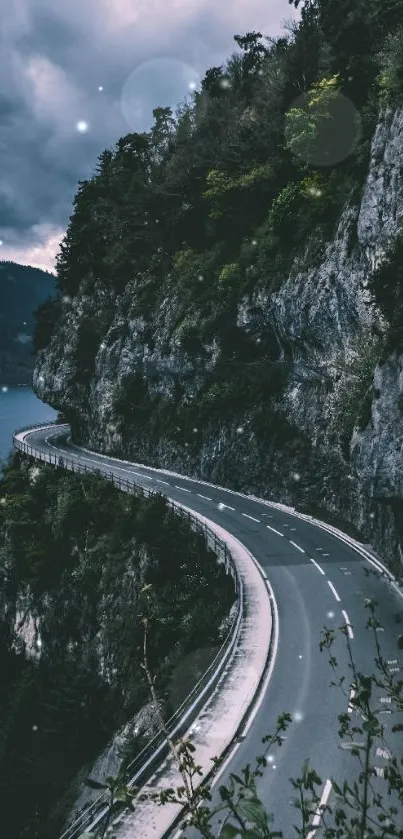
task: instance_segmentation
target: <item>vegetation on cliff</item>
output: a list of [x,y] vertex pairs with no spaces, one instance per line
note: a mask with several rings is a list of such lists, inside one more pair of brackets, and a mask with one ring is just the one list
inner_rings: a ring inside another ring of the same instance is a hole
[[[176,684],[175,669],[188,653],[197,654],[202,670],[220,645],[218,628],[234,601],[233,584],[199,535],[193,533],[186,522],[173,513],[161,495],[145,500],[121,492],[99,475],[75,476],[16,454],[10,460],[0,484],[0,654],[2,678],[0,688],[0,795],[2,802],[2,825],[8,837],[47,838],[56,836],[56,823],[48,815],[79,768],[95,759],[112,735],[148,701],[148,689],[141,666],[143,638],[139,594],[145,584],[153,587],[153,625],[148,644],[150,665],[158,676],[165,715],[173,711],[197,681],[198,672],[190,672],[188,685],[182,671],[182,685]],[[131,746],[140,748],[145,743],[140,737]]]
[[[272,401],[284,388],[294,356],[300,349],[297,336],[279,335],[274,317],[245,331],[236,320],[241,296],[261,290],[269,294],[281,287],[297,255],[309,244],[309,260],[315,260],[331,236],[345,203],[357,204],[367,172],[370,144],[381,106],[400,103],[403,99],[401,44],[402,0],[345,0],[336,4],[321,0],[295,1],[301,12],[299,24],[290,24],[286,35],[273,40],[255,32],[234,36],[238,49],[223,66],[208,68],[200,87],[175,113],[164,105],[154,110],[154,123],[149,132],[128,134],[100,155],[95,175],[79,184],[70,221],[57,261],[59,301],[38,311],[35,346],[45,350],[75,298],[91,297],[94,292],[103,299],[96,312],[80,321],[75,360],[77,384],[87,388],[94,374],[95,358],[114,316],[116,300],[130,283],[134,284],[137,316],[149,322],[163,301],[175,300],[175,323],[168,343],[177,345],[203,370],[208,347],[216,342],[220,363],[203,383],[196,402],[218,416],[233,415],[234,399],[240,415],[259,398],[267,432],[275,435],[279,420]],[[174,401],[151,396],[135,370],[132,381],[124,381],[115,407],[122,423],[149,421],[149,433],[157,437],[161,425],[174,442],[177,425],[197,444],[191,428],[200,426],[186,406],[180,383]],[[142,338],[152,353],[153,337],[149,324]],[[383,306],[383,286],[374,286],[374,298]],[[78,423],[71,412],[72,425],[78,439]]]

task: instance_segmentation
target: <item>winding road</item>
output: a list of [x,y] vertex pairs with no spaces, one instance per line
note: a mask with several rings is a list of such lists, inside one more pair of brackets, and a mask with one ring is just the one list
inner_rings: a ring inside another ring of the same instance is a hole
[[[231,532],[251,551],[267,574],[273,589],[279,614],[279,640],[273,673],[253,720],[244,737],[237,742],[219,773],[220,784],[228,781],[230,771],[239,773],[248,762],[253,766],[255,757],[266,752],[261,737],[274,731],[276,719],[285,710],[293,717],[281,747],[275,746],[267,756],[266,765],[258,785],[259,793],[267,808],[275,813],[274,827],[287,839],[295,835],[292,825],[299,823],[298,813],[292,805],[295,794],[289,779],[299,777],[304,759],[309,758],[322,780],[322,800],[332,803],[333,791],[330,779],[351,779],[358,774],[357,759],[350,755],[348,745],[339,739],[337,716],[348,711],[351,677],[345,638],[340,632],[333,650],[339,665],[337,674],[346,676],[346,696],[339,687],[330,687],[333,676],[326,652],[318,651],[322,627],[337,628],[347,623],[357,669],[365,673],[372,673],[375,653],[372,633],[365,627],[370,613],[365,606],[365,598],[377,599],[377,616],[380,622],[379,640],[390,671],[403,678],[403,652],[397,648],[398,635],[403,632],[403,593],[381,570],[375,559],[374,564],[341,539],[314,523],[275,506],[201,481],[99,455],[71,445],[67,429],[63,436],[53,426],[29,433],[26,441],[42,450],[81,461],[156,491],[202,514]],[[377,769],[373,780],[377,790],[387,792],[383,775],[389,759],[387,751],[380,744],[374,747],[371,761]],[[376,703],[383,716],[388,746],[393,724],[403,721],[384,694],[378,693]],[[401,734],[393,736],[393,751],[402,751]],[[352,711],[354,722],[360,724],[357,713]],[[311,837],[316,832],[314,819]]]

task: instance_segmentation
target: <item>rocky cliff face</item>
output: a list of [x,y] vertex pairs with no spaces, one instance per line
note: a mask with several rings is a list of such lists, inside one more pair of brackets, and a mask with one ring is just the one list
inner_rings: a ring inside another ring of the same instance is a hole
[[[385,325],[368,292],[369,281],[400,230],[403,211],[403,111],[389,109],[381,113],[372,142],[369,169],[359,202],[344,208],[334,238],[312,257],[312,242],[308,242],[279,290],[271,294],[260,289],[237,301],[237,323],[257,350],[270,333],[277,343],[279,361],[287,359],[290,371],[286,384],[273,399],[267,420],[256,401],[233,407],[231,415],[210,414],[200,430],[197,421],[199,399],[208,376],[213,375],[220,360],[220,349],[214,338],[203,346],[203,360],[185,351],[177,327],[182,303],[169,278],[152,310],[145,311],[140,303],[141,281],[135,278],[120,296],[110,297],[97,288],[64,302],[64,315],[49,346],[38,354],[33,383],[39,397],[63,412],[71,420],[74,439],[100,451],[117,453],[283,501],[333,517],[355,530],[382,553],[394,568],[402,570],[403,558],[403,393],[403,358],[396,351],[386,358],[383,350]],[[91,319],[102,335],[88,379],[83,381],[78,369],[77,350],[81,325]],[[142,388],[137,404],[144,407],[128,425],[117,408],[117,395],[124,376],[137,374]],[[161,415],[175,418],[172,432],[157,418]],[[183,409],[196,428],[184,428]],[[188,315],[198,316],[197,304]]]

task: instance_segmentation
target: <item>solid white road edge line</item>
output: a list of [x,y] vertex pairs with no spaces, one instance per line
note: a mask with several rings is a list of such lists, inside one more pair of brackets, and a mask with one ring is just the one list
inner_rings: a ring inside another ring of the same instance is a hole
[[[274,667],[277,656],[279,641],[279,613],[276,599],[270,581],[265,577],[273,609],[273,628],[274,632],[273,637],[273,649],[268,671],[260,690],[260,696],[247,722],[245,727],[239,736],[244,738],[249,730],[257,714],[264,699],[265,695]],[[253,558],[260,570],[262,570],[260,565],[254,557]]]
[[331,581],[328,580],[328,584],[335,598],[338,602],[341,602],[341,599],[338,594],[334,586]]
[[344,618],[347,627],[347,631],[350,638],[351,639],[355,638],[353,632],[347,612],[344,610],[342,610],[342,614]]
[[307,839],[313,839],[321,819],[321,813],[323,809],[326,805],[332,788],[332,782],[328,779],[325,783],[324,788],[321,799],[316,812],[313,819],[312,824],[313,829],[308,835]]

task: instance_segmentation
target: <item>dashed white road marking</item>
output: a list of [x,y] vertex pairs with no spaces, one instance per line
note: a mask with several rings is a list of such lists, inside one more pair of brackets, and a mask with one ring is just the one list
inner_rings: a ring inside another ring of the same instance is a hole
[[341,602],[341,599],[338,594],[334,586],[331,581],[328,580],[328,584],[337,602]]
[[191,490],[188,489],[178,485],[174,485],[174,487],[180,490],[185,491],[189,493],[191,493]]
[[323,556],[326,557],[330,556],[330,554],[328,553],[323,553]]
[[284,536],[284,534],[272,527],[268,525],[266,525],[267,528],[273,532],[280,536]]
[[310,560],[319,571],[322,575],[325,575],[325,572],[320,566],[313,558],[309,558]]
[[156,482],[167,485],[168,485],[170,484],[166,481],[164,481],[160,479],[156,479]]
[[316,547],[316,550],[321,552],[322,550],[323,552],[323,548],[319,547]]
[[347,612],[344,610],[342,610],[342,614],[344,618],[347,628],[347,632],[350,639],[353,639],[354,637],[353,631],[349,620]]
[[348,713],[352,713],[352,712],[354,709],[352,704],[352,700],[354,699],[356,692],[354,688],[351,688],[349,702],[348,709]]
[[313,818],[312,822],[312,826],[314,829],[309,832],[307,839],[313,839],[317,828],[320,822],[323,808],[326,806],[332,787],[332,783],[330,780],[326,780],[323,792],[316,812]]
[[135,475],[148,480],[152,480],[153,479],[149,476],[142,473],[139,473],[131,470],[127,470],[119,469],[119,471],[133,472],[131,473]]
[[296,549],[302,553],[305,553],[305,550],[298,545],[298,544],[291,540],[290,539],[290,544],[294,546]]
[[389,760],[390,758],[390,752],[386,749],[381,747],[377,747],[376,752],[376,757],[381,757],[385,759],[385,760]]
[[197,493],[198,497],[200,497],[206,500],[212,501],[212,499],[211,498],[206,496],[199,493]]
[[252,516],[245,513],[242,513],[241,515],[257,523],[261,523],[262,522],[258,519]]

